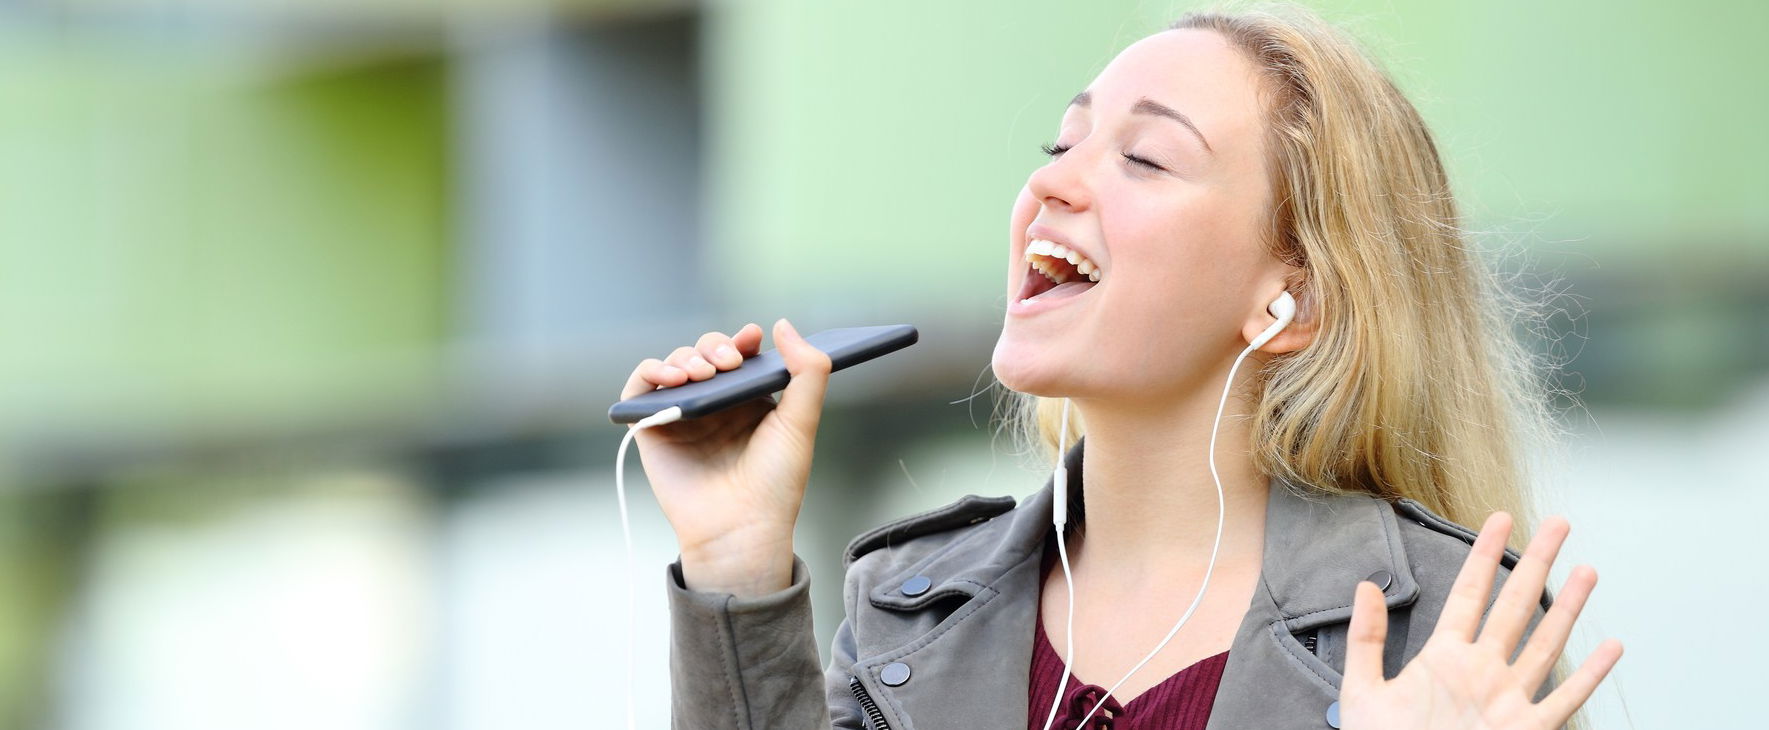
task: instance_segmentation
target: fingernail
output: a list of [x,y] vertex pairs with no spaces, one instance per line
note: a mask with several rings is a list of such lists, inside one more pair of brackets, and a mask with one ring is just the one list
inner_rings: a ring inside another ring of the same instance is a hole
[[722,360],[730,360],[738,356],[737,351],[729,345],[720,345],[716,350],[715,355]]
[[687,375],[682,369],[672,365],[667,365],[662,368],[663,374],[671,376],[678,375]]
[[780,321],[786,331],[792,336],[797,337],[798,333],[791,323],[783,317]]
[[689,364],[695,368],[699,368],[703,366],[711,366],[703,357],[696,355],[691,357]]

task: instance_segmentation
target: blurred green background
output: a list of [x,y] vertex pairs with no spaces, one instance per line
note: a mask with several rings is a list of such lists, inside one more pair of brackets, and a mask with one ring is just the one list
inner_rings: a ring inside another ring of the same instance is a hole
[[[841,618],[839,548],[865,527],[969,493],[1026,495],[1046,476],[995,429],[988,363],[1004,310],[1008,210],[1071,98],[1121,49],[1194,5],[1156,2],[745,0],[453,0],[0,0],[0,728],[557,728],[595,726],[621,716],[625,583],[611,472],[621,429],[604,416],[633,365],[713,331],[790,316],[800,329],[906,322],[921,328],[918,346],[834,381],[797,548],[811,565],[822,644]],[[1543,450],[1542,502],[1576,526],[1555,573],[1589,562],[1604,576],[1568,651],[1579,660],[1607,635],[1623,638],[1628,654],[1589,706],[1602,727],[1745,727],[1756,662],[1711,606],[1769,601],[1769,576],[1749,560],[1769,481],[1754,458],[1769,430],[1769,189],[1769,45],[1769,4],[1754,2],[1340,2],[1311,4],[1369,44],[1433,125],[1469,219],[1499,267],[1557,312],[1533,346],[1566,363],[1568,448]],[[675,545],[636,466],[628,466],[639,564],[638,682],[641,706],[664,707],[668,690],[662,573]]]

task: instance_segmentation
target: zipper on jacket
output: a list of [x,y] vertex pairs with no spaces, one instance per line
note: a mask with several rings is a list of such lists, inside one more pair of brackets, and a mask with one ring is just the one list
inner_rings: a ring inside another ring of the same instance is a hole
[[866,715],[873,730],[890,730],[881,712],[863,686],[858,676],[852,676],[850,682],[850,688]]
[[1317,633],[1311,631],[1304,638],[1303,643],[1306,649],[1312,654],[1318,655],[1317,646],[1318,642]]

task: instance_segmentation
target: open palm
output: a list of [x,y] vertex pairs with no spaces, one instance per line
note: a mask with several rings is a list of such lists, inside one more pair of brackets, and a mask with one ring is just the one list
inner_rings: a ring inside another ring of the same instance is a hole
[[1385,679],[1381,668],[1387,621],[1382,593],[1373,582],[1360,582],[1356,589],[1340,698],[1342,727],[1351,730],[1470,728],[1532,729],[1561,727],[1602,681],[1622,655],[1622,644],[1606,638],[1576,671],[1538,704],[1533,699],[1564,647],[1571,628],[1596,583],[1596,571],[1583,565],[1574,568],[1557,600],[1545,614],[1514,663],[1510,660],[1540,598],[1549,569],[1571,527],[1562,517],[1547,519],[1509,576],[1482,627],[1479,622],[1511,528],[1511,515],[1498,511],[1486,520],[1453,586],[1430,638],[1394,679]]

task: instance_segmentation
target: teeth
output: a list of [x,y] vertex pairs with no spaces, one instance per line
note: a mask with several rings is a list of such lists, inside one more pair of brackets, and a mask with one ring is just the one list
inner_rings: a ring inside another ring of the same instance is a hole
[[1058,268],[1051,264],[1050,259],[1062,259],[1075,267],[1075,271],[1094,282],[1100,281],[1100,268],[1081,253],[1064,245],[1041,239],[1031,239],[1026,245],[1024,260],[1032,264],[1034,269],[1059,284],[1069,280],[1073,272]]
[[1041,259],[1034,263],[1035,268],[1042,274],[1053,282],[1059,284],[1063,283],[1068,280],[1066,272],[1056,269]]

